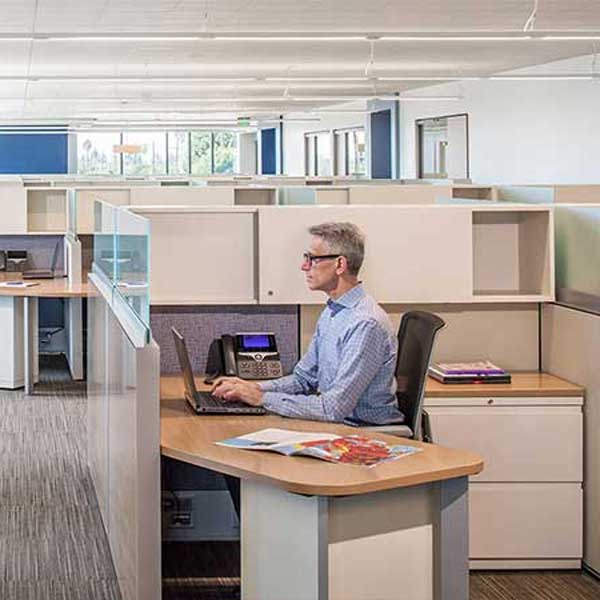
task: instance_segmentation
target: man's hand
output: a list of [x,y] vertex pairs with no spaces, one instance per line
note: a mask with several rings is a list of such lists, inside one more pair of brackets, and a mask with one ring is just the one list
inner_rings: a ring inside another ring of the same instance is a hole
[[263,402],[263,392],[257,383],[244,380],[237,378],[220,378],[213,386],[211,390],[212,394],[221,399],[227,401],[241,401],[251,406],[262,406]]

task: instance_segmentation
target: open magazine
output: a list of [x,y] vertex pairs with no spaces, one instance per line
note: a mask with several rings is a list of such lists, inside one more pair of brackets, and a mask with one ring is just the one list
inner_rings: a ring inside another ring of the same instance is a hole
[[242,436],[221,441],[215,444],[223,446],[251,450],[264,450],[273,451],[288,456],[308,456],[332,462],[359,465],[371,467],[419,452],[420,448],[404,445],[390,445],[378,440],[371,439],[360,435],[340,436],[327,433],[302,432],[271,428]]

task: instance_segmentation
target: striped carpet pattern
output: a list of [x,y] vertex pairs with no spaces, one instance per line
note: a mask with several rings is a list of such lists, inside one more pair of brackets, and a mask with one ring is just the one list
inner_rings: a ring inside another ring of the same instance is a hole
[[[85,384],[71,382],[64,358],[48,356],[41,359],[42,382],[36,386],[35,396],[26,396],[20,391],[0,391],[0,600],[122,600],[85,460]],[[237,544],[215,542],[200,544],[163,543],[163,600],[237,600],[236,588],[239,584],[239,548]],[[582,572],[530,572],[473,572],[470,578],[470,600],[598,600],[600,596],[600,581]]]
[[71,382],[63,357],[41,357],[41,383],[37,385],[34,396],[26,396],[20,391],[0,390],[0,599],[7,600],[121,600],[120,594],[97,504],[86,466],[85,451],[85,384]]

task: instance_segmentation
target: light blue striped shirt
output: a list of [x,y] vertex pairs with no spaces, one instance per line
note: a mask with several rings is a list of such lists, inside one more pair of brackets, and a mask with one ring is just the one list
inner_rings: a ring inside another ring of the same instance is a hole
[[371,296],[366,294],[363,285],[359,284],[334,301],[329,299],[318,321],[316,329],[307,352],[297,364],[292,374],[279,379],[261,383],[261,388],[264,392],[264,405],[267,410],[285,416],[306,419],[348,423],[353,425],[398,423],[403,421],[403,415],[398,409],[395,395],[396,385],[394,374],[397,354],[397,341],[388,317]]

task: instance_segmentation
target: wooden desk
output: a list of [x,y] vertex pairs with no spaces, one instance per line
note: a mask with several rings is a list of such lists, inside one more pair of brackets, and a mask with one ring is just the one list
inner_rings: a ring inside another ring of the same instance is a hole
[[404,443],[421,447],[423,452],[371,469],[334,464],[303,457],[284,457],[275,453],[246,451],[216,446],[215,441],[269,427],[352,434],[361,430],[342,425],[296,420],[275,416],[197,416],[190,411],[183,399],[183,385],[180,377],[162,377],[161,382],[161,451],[163,455],[242,478],[242,591],[244,600],[280,600],[283,593],[288,600],[312,600],[354,598],[381,600],[397,598],[399,589],[411,589],[411,597],[426,600],[464,600],[468,597],[467,526],[467,477],[482,471],[483,462],[476,454],[370,432],[366,435],[392,443]]
[[[11,314],[20,313],[21,309],[18,303],[22,302],[23,326],[24,376],[25,393],[30,395],[33,391],[35,366],[34,357],[38,355],[35,350],[38,298],[80,298],[88,295],[89,288],[87,283],[70,284],[66,277],[51,279],[27,280],[27,282],[36,284],[21,288],[0,286],[0,303],[5,299]],[[20,277],[18,273],[1,273],[0,282],[13,281]]]

